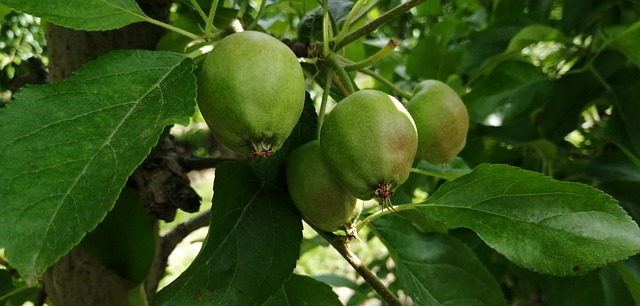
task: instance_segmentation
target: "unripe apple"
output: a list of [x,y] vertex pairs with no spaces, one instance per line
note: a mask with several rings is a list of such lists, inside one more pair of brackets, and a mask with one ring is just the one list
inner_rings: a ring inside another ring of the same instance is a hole
[[205,58],[198,79],[198,105],[207,124],[220,142],[232,150],[242,154],[266,158],[280,148],[295,126],[301,114],[304,105],[305,93],[304,75],[295,54],[285,45],[278,40],[266,34],[252,31],[246,31],[230,35],[221,40]]
[[465,145],[469,124],[468,112],[463,102],[454,90],[444,83],[436,80],[427,80],[420,83],[415,87],[412,97],[407,104],[407,108],[414,120],[417,128],[419,138],[417,156],[430,163],[439,164],[448,163],[453,160]]
[[396,188],[408,178],[416,153],[418,138],[415,125],[410,115],[400,102],[383,92],[375,90],[362,90],[354,93],[345,98],[328,114],[324,123],[321,128],[320,142],[323,155],[332,172],[341,183],[359,199],[366,200],[376,197],[382,201],[383,208],[389,207],[390,203],[388,199]]
[[353,229],[353,223],[360,213],[363,205],[343,186],[334,178],[327,166],[321,153],[319,141],[315,140],[298,147],[290,156],[287,165],[286,177],[290,195],[295,205],[303,216],[320,229],[330,232],[343,229],[348,233],[356,233]]

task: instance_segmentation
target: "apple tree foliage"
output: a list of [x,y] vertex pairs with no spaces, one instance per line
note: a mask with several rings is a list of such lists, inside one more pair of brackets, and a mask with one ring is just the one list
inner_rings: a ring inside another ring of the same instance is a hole
[[[640,300],[640,185],[640,2],[621,0],[450,0],[312,1],[306,0],[232,1],[184,0],[173,3],[170,25],[148,18],[133,0],[0,0],[4,6],[71,29],[94,31],[117,29],[135,22],[150,22],[168,30],[155,51],[129,50],[114,51],[87,64],[62,83],[22,87],[0,111],[0,249],[4,249],[3,264],[16,270],[0,270],[0,306],[23,287],[37,286],[42,273],[80,242],[102,254],[101,259],[126,261],[124,274],[135,282],[143,281],[153,256],[152,229],[144,226],[144,211],[124,211],[119,203],[137,199],[124,184],[153,148],[168,125],[189,123],[196,111],[196,72],[204,51],[223,36],[242,27],[269,33],[287,42],[302,59],[310,95],[297,127],[279,152],[265,161],[241,160],[217,165],[209,231],[201,251],[186,271],[153,298],[152,305],[284,305],[341,305],[331,288],[341,284],[292,273],[304,245],[318,240],[302,239],[302,219],[290,201],[283,172],[289,154],[300,145],[315,139],[327,96],[338,103],[350,89],[379,89],[406,101],[414,85],[426,79],[442,80],[458,92],[469,111],[470,127],[465,148],[450,165],[436,165],[417,159],[410,177],[393,195],[396,212],[373,206],[362,214],[358,229],[368,228],[363,243],[376,236],[386,246],[392,265],[375,267],[394,276],[381,295],[388,302],[398,301],[383,294],[399,295],[402,302],[417,305],[504,305],[524,302],[545,305],[627,305]],[[90,241],[106,234],[93,229],[107,220],[120,220],[108,232],[133,243],[108,249]],[[358,285],[349,305],[380,296]],[[339,235],[321,233],[347,258],[350,252]]]

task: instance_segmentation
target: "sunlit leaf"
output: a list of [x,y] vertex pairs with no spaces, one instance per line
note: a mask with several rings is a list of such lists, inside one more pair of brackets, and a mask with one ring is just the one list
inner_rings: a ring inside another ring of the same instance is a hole
[[141,22],[150,18],[145,15],[137,4],[135,0],[48,0],[44,1],[40,0],[0,0],[1,3],[20,11],[37,16],[62,26],[79,30],[109,30],[119,28],[135,22]]
[[308,276],[293,274],[287,282],[283,286],[281,290],[272,298],[267,301],[263,306],[293,306],[297,305],[312,306],[341,306],[342,304],[335,293],[333,292],[331,287],[326,284],[316,280]]
[[468,109],[471,121],[490,126],[499,126],[522,115],[536,103],[535,98],[545,94],[548,87],[548,78],[539,68],[524,62],[516,61],[506,61],[498,66],[490,73],[479,80],[470,93],[462,97]]
[[88,251],[106,267],[137,284],[143,281],[147,275],[155,256],[156,247],[154,227],[146,209],[143,207],[138,190],[131,187],[124,187],[114,207],[94,230],[86,235],[80,245]]
[[201,251],[189,268],[172,283],[159,292],[154,299],[154,305],[190,305],[198,301],[210,305],[259,305],[278,291],[290,275],[298,258],[302,234],[302,226],[301,221],[286,191],[272,187],[257,177],[248,165],[239,163],[229,163],[217,166],[214,188],[214,194],[209,233]]
[[435,305],[484,305],[489,306],[506,305],[499,286],[497,282],[468,247],[456,239],[447,235],[435,233],[426,234],[421,232],[409,222],[398,216],[386,216],[375,221],[373,225],[376,232],[389,250],[396,264],[396,275],[401,287],[411,297],[414,304],[426,306]]
[[12,264],[28,282],[33,282],[51,265],[80,241],[85,234],[96,226],[113,206],[128,177],[148,154],[165,127],[173,123],[187,123],[195,108],[195,78],[192,72],[194,65],[192,60],[184,56],[166,52],[136,51],[130,50],[110,53],[88,64],[65,82],[24,88],[16,94],[16,100],[0,110],[0,162],[0,233],[0,247],[6,248],[6,255]]
[[540,284],[543,292],[550,305],[559,306],[571,306],[575,305],[588,306],[608,306],[629,305],[633,305],[629,292],[615,270],[610,267],[606,267],[583,276],[575,277],[566,277],[540,276]]
[[584,274],[588,271],[625,258],[640,252],[640,228],[610,196],[589,186],[577,183],[556,181],[541,174],[509,166],[482,164],[469,174],[445,184],[427,200],[426,206],[417,208],[424,216],[443,222],[451,228],[465,227],[473,230],[490,246],[516,264],[535,271],[559,276]]

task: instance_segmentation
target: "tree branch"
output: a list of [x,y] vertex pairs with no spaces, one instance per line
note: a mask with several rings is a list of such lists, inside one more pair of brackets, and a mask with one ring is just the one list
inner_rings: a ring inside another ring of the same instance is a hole
[[183,223],[180,224],[164,236],[161,238],[162,250],[162,255],[165,261],[178,244],[187,236],[194,231],[205,226],[209,225],[210,215],[211,211],[207,210],[192,218]]
[[220,163],[228,161],[235,161],[240,160],[239,158],[229,157],[220,157],[216,158],[202,157],[196,157],[189,156],[185,157],[179,157],[178,161],[185,171],[186,172],[206,169],[213,168],[217,167]]
[[393,19],[399,15],[408,11],[412,8],[426,1],[427,0],[410,0],[406,2],[397,6],[384,14],[361,27],[353,31],[345,36],[342,40],[338,42],[334,49],[334,52],[342,48],[350,43],[371,32],[383,24]]
[[338,251],[345,259],[373,288],[390,306],[400,306],[404,304],[384,285],[376,275],[363,264],[356,254],[351,251],[348,244],[347,237],[340,236],[317,229],[312,223],[306,222],[312,227]]

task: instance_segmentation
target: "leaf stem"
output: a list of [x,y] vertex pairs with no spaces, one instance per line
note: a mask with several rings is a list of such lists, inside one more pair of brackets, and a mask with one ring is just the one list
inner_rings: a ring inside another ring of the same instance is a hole
[[236,19],[241,20],[242,20],[245,12],[249,4],[249,1],[244,1],[246,2],[242,2],[236,16]]
[[208,18],[206,22],[204,33],[205,33],[205,37],[209,37],[214,29],[214,24],[213,26],[214,19],[218,5],[219,0],[213,0],[209,11]]
[[207,22],[208,20],[208,18],[206,14],[202,9],[196,0],[190,0],[191,3],[194,8],[198,13],[200,15],[204,22]]
[[4,301],[8,299],[12,296],[16,295],[23,292],[23,291],[28,290],[32,288],[32,286],[26,285],[25,283],[25,285],[18,287],[0,296],[0,302]]
[[348,34],[340,41],[336,45],[334,51],[340,50],[340,49],[363,36],[364,36],[376,29],[383,24],[393,19],[399,15],[406,12],[412,8],[426,1],[427,0],[411,0],[399,5],[384,14],[361,27],[353,31]]
[[317,121],[317,138],[320,139],[320,132],[323,122],[325,115],[326,110],[326,106],[328,102],[329,93],[331,89],[332,80],[334,73],[333,69],[329,66],[326,70],[326,75],[325,86],[323,90],[323,94]]
[[370,66],[376,62],[383,58],[392,52],[399,43],[391,38],[388,43],[380,50],[370,57],[360,62],[346,65],[344,67],[345,71],[350,71],[362,69]]
[[640,283],[634,275],[624,263],[620,261],[611,263],[611,266],[617,271],[619,275],[630,290],[632,296],[636,301],[640,301]]
[[616,95],[612,88],[596,69],[595,69],[593,65],[589,64],[588,67],[588,71],[596,78],[598,82],[600,82],[607,92],[611,93],[613,97],[617,100]]
[[359,72],[370,76],[384,85],[397,93],[403,98],[407,100],[411,100],[412,94],[400,88],[377,73],[371,70],[366,68],[361,68],[363,69],[359,69]]
[[328,4],[329,0],[324,0],[323,3],[323,56],[325,57],[329,57],[331,52],[329,48],[329,45],[330,39],[333,35],[333,33],[329,16]]
[[376,219],[389,214],[405,210],[412,210],[416,208],[416,207],[420,207],[427,206],[427,204],[421,203],[407,203],[409,204],[404,204],[392,206],[388,209],[382,209],[375,212],[365,218],[356,225],[356,232],[358,232],[366,226]]
[[416,168],[411,168],[411,172],[423,175],[431,176],[447,180],[452,180],[458,177],[465,175],[467,173],[445,173],[428,170]]
[[187,54],[188,57],[195,60],[199,57],[209,52],[213,49],[211,46],[210,46],[203,48],[199,48]]
[[317,229],[312,224],[308,224],[312,227],[340,253],[345,259],[373,288],[389,305],[396,306],[401,306],[402,302],[384,285],[376,275],[363,264],[356,254],[352,252],[344,236],[338,236],[334,234]]
[[366,1],[367,0],[358,0],[354,5],[348,14],[344,21],[342,28],[338,34],[337,39],[337,41],[341,41],[346,35],[348,31],[353,19],[358,11],[360,11],[361,8]]
[[150,23],[166,29],[172,31],[190,38],[196,40],[201,38],[200,36],[180,28],[174,26],[155,19],[145,16],[146,21]]
[[247,30],[251,30],[255,28],[257,25],[259,20],[263,14],[264,13],[264,9],[266,6],[267,0],[262,0],[260,7],[256,15],[253,20],[249,26],[247,26]]

